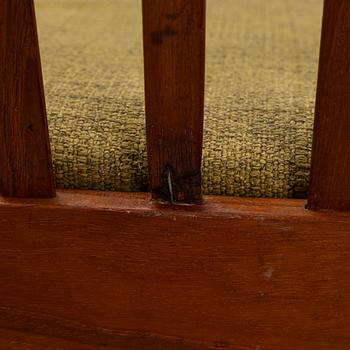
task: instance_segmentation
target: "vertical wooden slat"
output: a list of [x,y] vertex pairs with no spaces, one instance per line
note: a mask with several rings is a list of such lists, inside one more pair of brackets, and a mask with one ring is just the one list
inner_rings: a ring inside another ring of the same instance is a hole
[[350,0],[325,0],[321,47],[315,118],[313,151],[312,156],[311,176],[308,205],[312,209],[350,210]]
[[149,180],[153,198],[182,203],[201,203],[201,167],[203,124],[204,81],[205,39],[205,0],[143,0],[144,51],[147,136],[149,171]]
[[0,13],[0,85],[1,91],[0,108],[0,190],[2,195],[17,197],[52,197],[55,193],[53,182],[51,160],[41,68],[37,33],[33,0],[1,0]]

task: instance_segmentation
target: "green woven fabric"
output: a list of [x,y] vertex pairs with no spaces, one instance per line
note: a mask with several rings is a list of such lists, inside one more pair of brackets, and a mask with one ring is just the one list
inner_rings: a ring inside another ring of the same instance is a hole
[[[203,191],[207,194],[278,197],[305,197],[308,181],[322,6],[322,0],[207,0],[207,64],[205,122],[203,159]],[[147,190],[147,166],[144,116],[141,0],[36,0],[37,14],[56,182],[59,188],[72,188],[129,191]]]

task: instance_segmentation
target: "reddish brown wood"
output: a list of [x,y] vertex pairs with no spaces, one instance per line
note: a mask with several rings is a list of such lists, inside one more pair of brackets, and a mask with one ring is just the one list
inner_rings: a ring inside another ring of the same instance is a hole
[[0,199],[0,349],[98,349],[181,350],[244,349],[293,350],[297,349],[320,350],[346,350],[350,348],[350,213],[311,212],[304,209],[304,202],[297,200],[237,199],[218,197],[204,197],[204,206],[184,207],[158,206],[145,194],[89,193],[79,192],[59,192],[57,198],[50,200],[34,200]]
[[145,80],[145,88],[149,174],[150,187],[154,197],[170,201],[189,203],[199,203],[201,199],[201,166],[203,123],[204,85],[205,22],[205,0],[173,0],[169,1],[157,0],[143,0],[144,46]]
[[43,85],[33,0],[2,0],[0,8],[0,91],[0,190],[3,195],[19,197],[52,197],[55,193],[54,189],[51,162]]
[[325,209],[350,210],[350,66],[349,62],[350,52],[350,2],[346,0],[325,0],[320,60],[316,107],[310,188],[309,195],[309,206],[313,209]]

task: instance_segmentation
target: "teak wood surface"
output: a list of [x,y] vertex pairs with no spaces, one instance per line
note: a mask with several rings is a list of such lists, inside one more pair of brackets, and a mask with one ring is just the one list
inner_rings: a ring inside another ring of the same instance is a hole
[[348,350],[350,346],[350,215],[345,213],[313,212],[304,209],[304,200],[237,199],[221,197],[205,197],[203,206],[176,207],[155,205],[147,194],[136,194],[60,191],[56,199],[42,200],[0,199],[0,349],[74,349],[211,350],[215,349],[290,350]]
[[50,150],[42,75],[33,0],[2,0],[0,4],[0,148],[0,191],[3,195],[17,197],[52,197],[55,193],[52,171]]
[[[297,350],[350,350],[350,212],[307,211],[303,200],[242,199],[204,196],[203,205],[195,206],[160,205],[146,194],[60,191],[55,199],[11,199],[0,197],[0,350],[156,350]],[[204,74],[204,0],[184,1],[143,0],[147,134],[151,187],[154,198],[187,203],[201,203],[200,170],[202,135]],[[0,6],[0,60],[1,64],[0,173],[2,193],[11,196],[50,196],[54,194],[33,0],[6,0]],[[314,209],[331,208],[350,210],[349,125],[349,64],[350,5],[344,0],[327,0],[325,6],[309,207]]]
[[309,205],[311,209],[323,209],[350,210],[350,63],[350,0],[325,0],[318,82],[315,117],[314,138],[309,196]]
[[181,0],[175,1],[153,0],[143,0],[144,53],[146,121],[150,188],[154,197],[174,202],[191,203],[201,203],[201,166],[203,129],[204,85],[205,37],[205,0]]

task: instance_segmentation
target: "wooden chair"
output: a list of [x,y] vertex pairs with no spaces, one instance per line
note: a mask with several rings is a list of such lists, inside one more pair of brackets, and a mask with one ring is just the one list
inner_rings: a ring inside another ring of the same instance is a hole
[[316,110],[311,180],[307,209],[304,200],[202,197],[200,168],[202,144],[205,42],[205,0],[143,0],[145,77],[149,176],[153,202],[147,194],[55,190],[52,169],[33,0],[3,0],[0,9],[1,114],[0,121],[0,229],[0,349],[100,349],[187,350],[232,349],[270,350],[321,349],[350,350],[350,6],[348,0],[325,0]]

